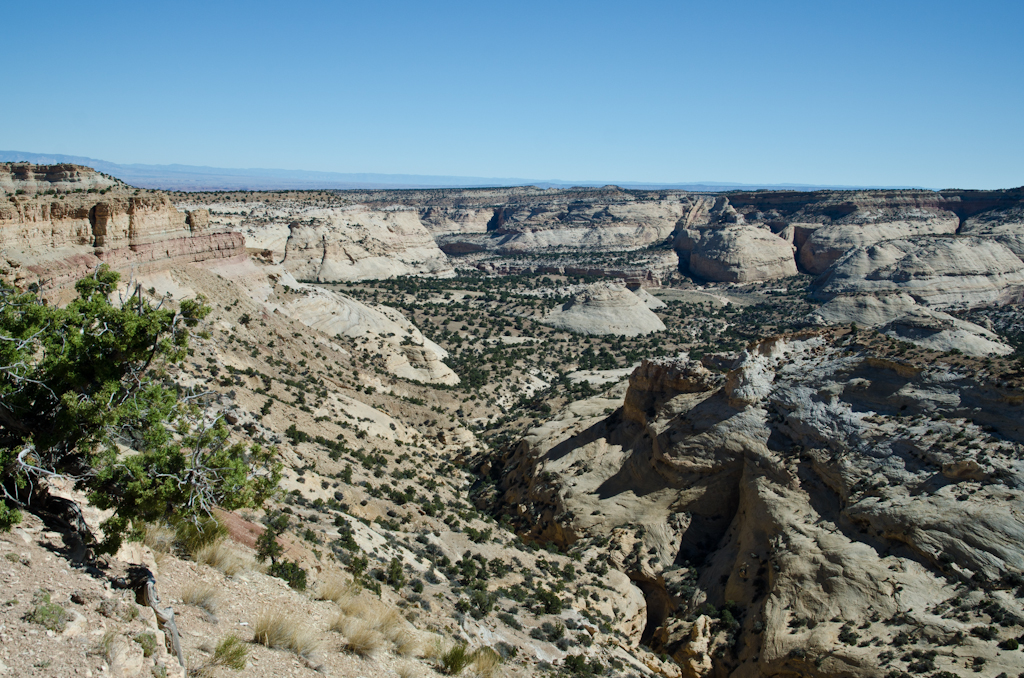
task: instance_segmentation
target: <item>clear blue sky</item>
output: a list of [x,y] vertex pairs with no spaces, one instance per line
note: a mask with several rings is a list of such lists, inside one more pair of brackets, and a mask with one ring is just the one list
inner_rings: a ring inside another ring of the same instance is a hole
[[715,181],[984,188],[1024,185],[1024,1],[876,1],[560,2],[218,2],[10,2],[2,10],[3,103],[0,107],[0,149],[83,155],[119,162],[552,179],[666,182]]

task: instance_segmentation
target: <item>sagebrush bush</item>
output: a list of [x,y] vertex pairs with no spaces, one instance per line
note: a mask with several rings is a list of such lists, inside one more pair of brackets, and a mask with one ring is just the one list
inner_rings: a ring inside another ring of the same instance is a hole
[[51,602],[51,593],[40,589],[33,597],[34,608],[26,616],[27,621],[38,624],[51,631],[59,633],[63,631],[71,617],[61,605]]

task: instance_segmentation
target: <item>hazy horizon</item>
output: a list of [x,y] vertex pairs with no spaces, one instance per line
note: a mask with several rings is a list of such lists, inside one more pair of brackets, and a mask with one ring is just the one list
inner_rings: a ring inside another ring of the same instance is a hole
[[781,5],[742,0],[728,3],[651,1],[627,7],[612,2],[520,3],[516,7],[463,2],[346,4],[178,3],[173,7],[121,2],[87,5],[58,0],[46,5],[15,3],[5,14],[9,52],[15,57],[6,82],[13,103],[0,110],[0,148],[98,158],[117,164],[188,165],[221,168],[290,168],[294,171],[452,177],[500,177],[585,183],[847,186],[914,186],[978,189],[1024,185],[1024,140],[1018,117],[1024,106],[1024,48],[1017,34],[1024,17],[1024,4],[1007,0],[978,2],[820,3],[801,0]]

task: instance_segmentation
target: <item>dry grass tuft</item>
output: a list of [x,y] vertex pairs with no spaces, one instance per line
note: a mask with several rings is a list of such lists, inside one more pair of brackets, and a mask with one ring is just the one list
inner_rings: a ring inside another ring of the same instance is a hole
[[197,581],[184,586],[181,592],[181,599],[183,603],[195,606],[200,608],[211,614],[215,614],[220,602],[220,596],[218,588],[212,584],[200,581]]
[[167,525],[157,524],[148,524],[145,528],[145,533],[143,539],[143,543],[151,549],[156,554],[166,554],[171,552],[175,543],[175,530]]
[[490,647],[481,647],[473,653],[472,670],[481,678],[492,678],[499,672],[499,668],[501,661],[500,655]]
[[254,625],[254,642],[261,644],[274,649],[282,649],[289,650],[305,658],[309,658],[320,646],[321,640],[319,635],[314,629],[302,624],[285,612],[281,611],[269,610],[260,614]]
[[395,642],[407,635],[409,630],[407,623],[396,608],[379,605],[367,615],[366,620],[372,624],[374,628],[390,641]]
[[422,643],[418,634],[413,629],[408,629],[397,637],[393,639],[397,653],[402,656],[409,657],[417,656],[420,652],[422,647]]
[[343,576],[335,575],[327,578],[319,583],[317,587],[316,596],[318,600],[327,600],[332,601],[338,604],[342,604],[360,594],[360,587],[353,582],[346,580]]
[[424,658],[434,661],[436,661],[448,650],[448,644],[442,635],[430,633],[424,640],[424,649],[423,654]]
[[200,547],[194,554],[195,561],[213,567],[228,576],[233,576],[242,572],[252,569],[251,561],[230,547],[225,540],[221,539]]
[[372,656],[382,649],[386,643],[386,639],[374,626],[372,622],[356,617],[347,617],[341,613],[331,625],[331,630],[341,632],[345,638],[344,648],[348,651],[363,657],[368,657]]
[[353,594],[340,597],[336,602],[343,613],[348,616],[366,618],[377,607],[378,603],[362,593],[355,593]]
[[422,674],[420,664],[411,661],[407,661],[398,666],[396,670],[399,678],[416,678]]

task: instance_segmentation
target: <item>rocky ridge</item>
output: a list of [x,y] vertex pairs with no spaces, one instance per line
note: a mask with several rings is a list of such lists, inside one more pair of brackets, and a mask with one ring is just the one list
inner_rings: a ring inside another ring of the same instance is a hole
[[[1018,653],[999,653],[998,642],[1014,635],[1013,627],[978,635],[974,630],[1006,615],[1024,624],[1020,601],[1011,593],[1024,565],[1024,525],[1018,516],[1022,500],[1020,395],[943,364],[923,368],[877,355],[854,337],[815,333],[762,340],[724,377],[693,361],[646,362],[631,375],[628,389],[607,392],[589,410],[581,404],[530,433],[507,459],[502,474],[503,502],[537,538],[567,545],[605,544],[612,562],[643,589],[649,607],[645,642],[674,656],[686,675],[880,675],[903,664],[875,647],[898,646],[907,663],[927,654],[931,666],[959,675],[967,661],[994,671],[1019,672],[1024,664]],[[604,414],[609,400],[618,406],[611,415]],[[1002,611],[989,617],[990,604]]]

